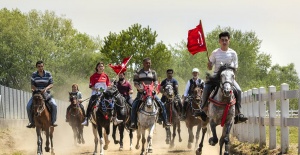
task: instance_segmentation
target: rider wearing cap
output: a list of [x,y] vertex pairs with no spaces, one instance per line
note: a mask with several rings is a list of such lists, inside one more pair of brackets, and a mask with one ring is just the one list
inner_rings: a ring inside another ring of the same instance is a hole
[[191,79],[187,82],[185,90],[183,95],[183,99],[182,103],[184,103],[183,108],[181,119],[184,120],[186,119],[186,112],[188,101],[187,102],[187,97],[192,95],[192,90],[193,92],[192,88],[194,88],[194,85],[198,86],[203,89],[204,85],[204,81],[198,77],[199,75],[199,69],[197,68],[193,68],[192,72],[193,78]]

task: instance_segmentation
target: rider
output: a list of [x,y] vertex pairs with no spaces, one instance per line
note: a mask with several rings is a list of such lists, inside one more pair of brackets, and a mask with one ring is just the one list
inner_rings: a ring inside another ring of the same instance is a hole
[[[207,66],[209,70],[212,70],[212,67],[215,66],[214,69],[214,74],[216,74],[217,73],[219,69],[221,64],[230,64],[231,67],[238,68],[238,59],[237,54],[233,49],[229,48],[230,39],[230,35],[229,32],[223,32],[219,34],[219,40],[220,48],[217,49],[212,52],[209,58],[208,66]],[[236,121],[233,123],[237,124],[236,123],[244,122],[248,119],[242,114],[240,110],[241,106],[241,94],[242,92],[240,87],[236,81],[233,82],[234,86],[237,91],[236,102],[235,106],[236,110],[236,115],[234,119]],[[201,116],[202,120],[206,120],[207,116],[206,114],[208,105],[208,99],[209,95],[211,92],[215,87],[209,83],[206,83],[205,88],[203,94],[201,109],[203,109],[204,110],[197,114],[195,115]]]
[[86,117],[82,125],[87,126],[88,126],[88,119],[89,119],[91,115],[92,109],[95,103],[94,101],[97,99],[97,95],[100,89],[104,91],[110,86],[110,81],[108,76],[105,72],[104,74],[104,63],[102,62],[98,62],[95,69],[96,71],[92,76],[91,74],[90,79],[89,88],[92,89],[92,95],[90,98],[88,106],[86,112]]
[[[83,102],[82,97],[82,93],[79,91],[78,84],[73,84],[72,87],[72,93],[76,93],[77,94],[77,98],[79,103],[79,105],[84,116],[85,117],[84,105],[83,107],[82,102]],[[71,107],[71,103],[67,108],[66,115],[66,122],[69,122],[69,118],[68,113]]]
[[[130,128],[133,129],[137,129],[137,116],[136,118],[137,110],[138,105],[139,107],[141,97],[144,90],[142,84],[142,83],[149,84],[154,83],[156,88],[158,84],[157,78],[157,74],[155,70],[150,69],[151,65],[151,59],[149,58],[145,58],[143,61],[143,68],[134,74],[134,85],[137,89],[138,92],[136,97],[132,105],[131,117],[131,121]],[[155,93],[154,98],[155,96],[155,100],[162,109],[163,118],[164,124],[165,127],[170,125],[167,120],[167,117],[166,110],[164,105]]]
[[125,78],[125,72],[119,74],[119,79],[117,83],[116,84],[118,90],[126,100],[127,103],[131,106],[133,101],[131,97],[131,96],[133,93],[132,87],[130,83]]
[[[36,64],[37,71],[32,73],[31,82],[31,90],[34,91],[38,89],[39,91],[40,89],[42,94],[46,93],[50,94],[50,90],[53,86],[53,79],[51,73],[48,71],[44,70],[44,65],[43,61],[37,61]],[[58,125],[54,122],[56,122],[57,110],[57,105],[54,99],[52,97],[48,102],[51,106],[52,110],[51,115],[51,125],[52,127],[56,127]],[[32,103],[32,96],[27,104],[27,112],[30,123],[27,126],[27,128],[33,128],[35,127],[35,123],[33,118],[32,109],[31,111]]]
[[178,106],[179,106],[178,110],[181,114],[182,110],[182,105],[178,90],[178,83],[176,79],[174,78],[173,77],[173,73],[174,73],[173,69],[169,69],[165,72],[167,73],[167,78],[161,82],[160,93],[161,91],[163,95],[162,96],[161,101],[165,103],[166,99],[166,95],[164,95],[164,89],[167,83],[172,83],[173,88],[176,101],[177,99],[178,101]]
[[187,82],[182,101],[184,103],[183,108],[183,110],[181,118],[183,120],[187,119],[186,118],[186,111],[188,102],[187,98],[192,95],[192,90],[193,92],[192,88],[194,88],[194,85],[198,86],[203,89],[204,87],[204,81],[198,77],[199,75],[199,69],[197,68],[193,68],[192,71],[192,75],[193,75],[192,79],[191,79]]

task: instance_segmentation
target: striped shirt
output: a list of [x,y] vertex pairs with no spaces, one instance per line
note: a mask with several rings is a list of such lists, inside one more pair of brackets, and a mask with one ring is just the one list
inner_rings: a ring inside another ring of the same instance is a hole
[[147,84],[151,84],[153,82],[156,87],[158,84],[157,78],[157,74],[156,71],[150,69],[149,71],[144,71],[144,69],[142,69],[140,70],[134,74],[134,78],[133,80],[134,84],[139,84],[141,88],[143,88],[143,84],[141,83]]
[[214,65],[214,73],[217,73],[221,65],[221,63],[226,64],[230,64],[231,67],[238,68],[238,60],[237,53],[232,49],[228,48],[228,50],[227,51],[223,51],[219,48],[215,50],[211,53],[211,54],[209,58],[210,62],[212,62],[212,65]]
[[[45,71],[45,69],[43,72],[43,76],[40,76],[38,73],[38,71],[32,73],[31,81],[31,85],[33,85],[38,89],[43,89],[50,85],[51,84],[53,84],[53,79],[51,73],[49,71]],[[46,91],[49,93],[50,93],[50,90]]]

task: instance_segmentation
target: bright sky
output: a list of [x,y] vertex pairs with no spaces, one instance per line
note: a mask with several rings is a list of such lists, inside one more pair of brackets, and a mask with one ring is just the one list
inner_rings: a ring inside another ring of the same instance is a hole
[[40,1],[34,0],[0,0],[0,8],[4,8],[13,9],[17,8],[23,12],[27,12],[33,9],[41,11],[49,10],[54,12],[59,16],[63,16],[73,21],[74,27],[82,33],[86,33],[92,36],[99,36],[102,38],[106,36],[111,32],[119,32],[126,29],[132,25],[138,23],[145,27],[149,25],[152,30],[157,32],[158,36],[158,41],[162,41],[168,45],[173,45],[187,39],[187,31],[197,25],[201,19],[205,32],[210,32],[218,26],[224,27],[228,27],[245,32],[248,31],[254,31],[258,37],[262,42],[260,51],[271,54],[273,64],[287,65],[289,63],[293,62],[299,75],[300,75],[300,53],[297,42],[300,44],[300,10],[300,0],[290,0],[286,1],[280,0],[264,0],[260,1],[246,0],[228,0],[224,1],[216,0],[44,0]]

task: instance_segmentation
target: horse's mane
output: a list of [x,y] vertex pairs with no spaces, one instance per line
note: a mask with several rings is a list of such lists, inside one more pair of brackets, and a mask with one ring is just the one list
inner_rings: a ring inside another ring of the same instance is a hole
[[221,66],[220,67],[218,71],[215,76],[210,75],[210,73],[206,73],[206,74],[208,78],[208,83],[219,83],[221,73],[225,70],[229,69],[234,71],[235,73],[236,69],[237,68],[232,67],[228,64],[225,64]]

